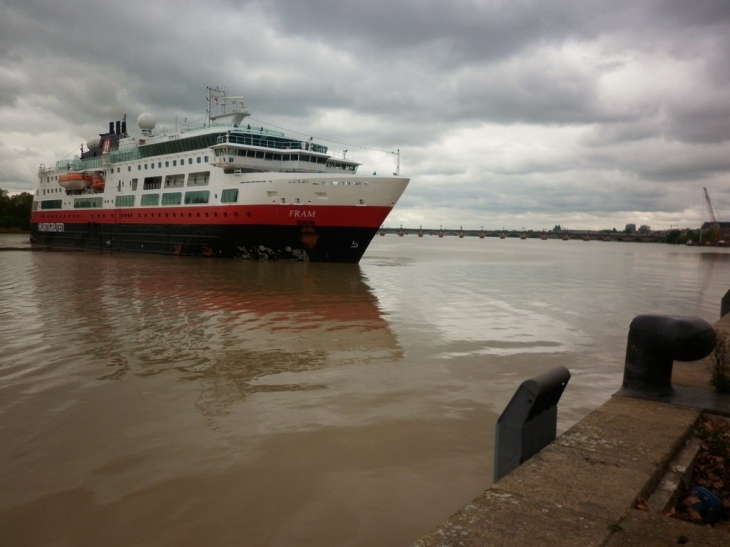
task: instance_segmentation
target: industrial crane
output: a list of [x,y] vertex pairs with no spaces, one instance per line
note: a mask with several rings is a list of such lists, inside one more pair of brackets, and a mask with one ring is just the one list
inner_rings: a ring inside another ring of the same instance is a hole
[[713,227],[717,227],[718,222],[716,218],[712,204],[707,189],[703,186],[704,197],[709,214],[711,223]]

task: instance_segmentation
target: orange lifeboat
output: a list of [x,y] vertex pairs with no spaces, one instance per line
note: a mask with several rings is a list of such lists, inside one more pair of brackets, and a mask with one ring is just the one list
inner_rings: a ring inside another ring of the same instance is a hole
[[87,185],[87,175],[83,173],[67,173],[59,176],[58,181],[59,185],[68,190],[79,190],[85,188]]
[[95,174],[90,177],[90,185],[92,189],[97,191],[104,190],[105,186],[105,180],[101,175]]

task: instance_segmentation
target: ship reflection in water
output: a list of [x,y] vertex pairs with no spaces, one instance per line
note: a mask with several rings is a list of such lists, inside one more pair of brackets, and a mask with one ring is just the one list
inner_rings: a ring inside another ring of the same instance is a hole
[[305,373],[333,365],[371,365],[378,362],[398,360],[402,352],[358,266],[297,263],[264,263],[181,260],[172,268],[168,258],[148,257],[137,259],[124,256],[95,262],[92,276],[88,273],[90,256],[69,261],[62,273],[46,268],[37,268],[35,288],[53,287],[54,300],[66,306],[39,306],[45,324],[64,324],[71,316],[77,323],[69,333],[68,346],[83,345],[92,352],[95,362],[106,364],[97,381],[120,380],[129,375],[144,377],[177,370],[180,380],[199,382],[202,388],[197,406],[205,415],[217,415],[252,393],[319,389],[325,386],[309,383]]

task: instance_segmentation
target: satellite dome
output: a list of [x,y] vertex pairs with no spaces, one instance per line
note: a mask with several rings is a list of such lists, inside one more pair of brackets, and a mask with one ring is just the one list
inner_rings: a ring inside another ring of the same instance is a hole
[[137,121],[139,128],[144,132],[153,130],[156,124],[156,120],[152,114],[146,112],[138,115]]

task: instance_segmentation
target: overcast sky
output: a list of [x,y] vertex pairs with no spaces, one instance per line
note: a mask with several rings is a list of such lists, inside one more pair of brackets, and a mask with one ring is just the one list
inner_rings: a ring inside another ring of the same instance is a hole
[[144,110],[153,113],[159,125],[175,126],[175,116],[191,120],[205,114],[206,85],[218,85],[233,95],[244,95],[256,123],[299,131],[339,151],[348,149],[366,172],[394,172],[396,149],[401,150],[401,172],[413,180],[387,221],[387,226],[491,228],[622,228],[629,222],[664,230],[672,225],[695,227],[709,219],[701,188],[707,187],[720,220],[730,221],[730,1],[726,0],[419,0],[392,0],[172,1],[0,0],[0,188],[14,192],[34,190],[38,166],[76,155],[80,144],[108,129],[108,122],[128,114],[130,132],[137,133],[135,119]]

